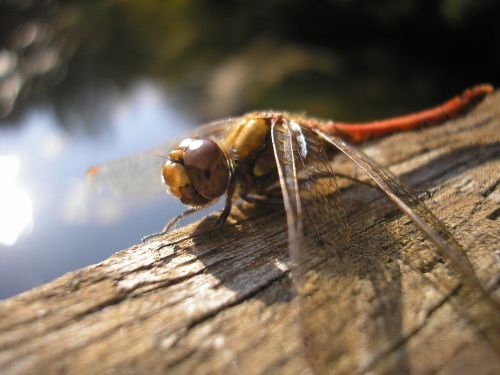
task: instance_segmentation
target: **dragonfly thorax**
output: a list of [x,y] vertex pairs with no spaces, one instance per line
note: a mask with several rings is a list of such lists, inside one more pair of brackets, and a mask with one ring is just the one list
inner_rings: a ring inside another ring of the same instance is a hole
[[229,150],[234,162],[236,179],[238,182],[238,190],[239,194],[257,193],[259,194],[263,192],[270,182],[275,181],[276,176],[276,168],[271,140],[271,122],[272,118],[271,114],[265,113],[252,113],[243,117],[226,135],[223,141],[224,147]]
[[177,197],[185,204],[196,207],[199,206],[204,206],[223,195],[226,191],[228,186],[230,173],[228,161],[224,153],[219,146],[214,141],[207,139],[194,139],[188,138],[183,141],[173,150],[169,153],[168,160],[163,164],[162,171],[163,180],[172,194]]

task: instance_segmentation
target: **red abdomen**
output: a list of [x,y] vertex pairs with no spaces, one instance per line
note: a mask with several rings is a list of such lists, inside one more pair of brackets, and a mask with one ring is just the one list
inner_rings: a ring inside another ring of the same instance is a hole
[[330,121],[321,126],[322,130],[328,133],[338,135],[352,142],[357,143],[398,131],[403,131],[438,124],[462,114],[470,109],[487,95],[493,91],[493,86],[488,84],[478,85],[466,90],[460,95],[453,98],[438,106],[425,110],[407,115],[377,121],[362,123],[346,123]]

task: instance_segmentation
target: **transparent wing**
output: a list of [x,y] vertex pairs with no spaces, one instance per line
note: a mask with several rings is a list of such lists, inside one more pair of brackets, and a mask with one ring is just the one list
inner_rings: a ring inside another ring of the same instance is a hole
[[296,123],[277,119],[272,126],[272,141],[285,208],[288,231],[289,250],[292,263],[292,281],[299,300],[298,317],[301,337],[307,359],[314,373],[327,373],[327,369],[329,350],[328,344],[333,336],[336,327],[331,324],[335,301],[326,306],[324,298],[308,298],[313,292],[316,285],[326,285],[318,279],[326,275],[315,272],[318,263],[324,263],[332,254],[332,250],[337,250],[341,243],[343,247],[349,242],[350,236],[344,216],[344,212],[336,185],[335,176],[329,165],[322,143],[310,130]]
[[[165,160],[161,157],[164,156],[182,140],[176,138],[154,148],[135,154],[100,164],[89,168],[87,175],[87,183],[92,189],[101,190],[120,196],[143,196],[149,194],[155,194],[163,191],[163,187],[161,181],[161,167]],[[238,118],[230,118],[210,123],[195,129],[187,134],[184,138],[193,137],[216,139],[222,138]]]
[[303,237],[303,220],[302,203],[300,198],[296,162],[294,154],[294,145],[292,133],[285,122],[273,122],[272,127],[272,140],[275,159],[277,166],[280,183],[285,209],[288,228],[289,249],[293,261],[299,260]]
[[[476,275],[471,264],[460,245],[442,222],[401,182],[389,171],[376,163],[364,154],[338,137],[329,135],[318,129],[313,130],[326,142],[342,152],[364,171],[378,186],[415,224],[437,247],[445,258],[449,260],[451,264],[462,276],[461,280],[465,282],[463,289],[469,300],[477,301],[476,306],[479,308],[459,311],[468,321],[476,321],[476,327],[482,327],[482,333],[497,351],[500,351],[500,333],[498,329],[500,325],[500,303],[494,294],[490,293]],[[462,306],[454,306],[459,310]]]
[[338,250],[342,250],[350,247],[351,232],[346,220],[345,209],[339,189],[337,179],[327,155],[324,143],[309,127],[303,127],[291,120],[289,125],[294,136],[294,149],[298,165],[301,197],[304,204],[304,213],[306,230],[314,234],[316,238]]

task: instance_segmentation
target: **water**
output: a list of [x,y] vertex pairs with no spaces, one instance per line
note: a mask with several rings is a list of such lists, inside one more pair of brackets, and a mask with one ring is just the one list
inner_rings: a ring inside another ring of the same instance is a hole
[[66,272],[104,259],[116,251],[136,243],[145,235],[159,230],[168,218],[183,210],[181,204],[160,191],[160,172],[158,172],[158,194],[147,194],[132,200],[125,196],[101,195],[89,188],[85,181],[86,170],[94,164],[144,150],[157,145],[171,137],[176,138],[193,126],[193,120],[175,110],[160,88],[149,82],[140,82],[120,97],[110,96],[101,117],[108,122],[105,130],[97,136],[71,133],[64,130],[50,109],[44,108],[30,110],[15,128],[6,127],[0,128],[0,190],[2,209],[0,213],[0,298],[5,298],[52,279]]

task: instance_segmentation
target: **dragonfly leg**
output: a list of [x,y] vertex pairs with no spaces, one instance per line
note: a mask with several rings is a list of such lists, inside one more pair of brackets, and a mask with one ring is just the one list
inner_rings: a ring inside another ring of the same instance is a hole
[[153,233],[149,235],[144,237],[141,239],[143,243],[145,243],[166,233],[170,231],[179,221],[193,213],[197,211],[197,209],[193,208],[189,208],[165,224],[165,225],[161,232]]
[[161,233],[166,233],[170,231],[179,221],[188,216],[198,211],[198,209],[194,208],[189,208],[184,211],[180,214],[168,222],[166,223]]
[[231,211],[234,192],[235,192],[236,185],[236,181],[233,174],[231,177],[227,191],[226,196],[225,206],[223,210],[217,219],[215,225],[217,227],[223,225],[226,221]]
[[141,238],[141,242],[144,243],[146,243],[153,239],[157,238],[158,237],[163,234],[165,234],[162,232],[157,232],[150,234]]

